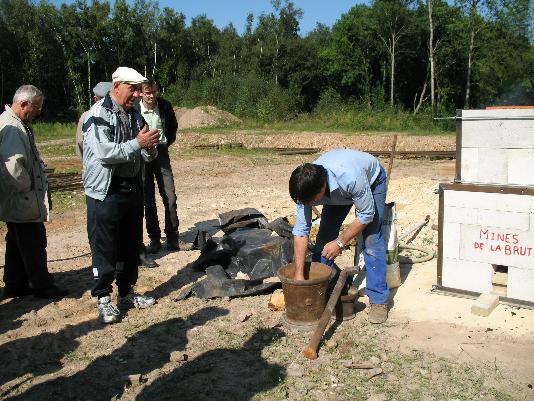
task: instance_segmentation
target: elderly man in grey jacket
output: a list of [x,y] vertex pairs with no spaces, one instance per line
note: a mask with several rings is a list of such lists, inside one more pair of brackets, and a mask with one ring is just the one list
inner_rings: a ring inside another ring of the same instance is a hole
[[44,169],[44,164],[36,147],[33,133],[29,123],[39,115],[43,105],[44,97],[41,91],[32,85],[23,85],[15,91],[12,107],[6,106],[5,110],[0,116],[0,220],[5,221],[7,225],[4,277],[4,298],[18,297],[33,294],[37,297],[50,299],[64,297],[68,292],[64,289],[60,288],[53,284],[53,279],[48,271],[46,248],[47,242],[44,222],[48,220],[49,215],[48,194],[48,183]]

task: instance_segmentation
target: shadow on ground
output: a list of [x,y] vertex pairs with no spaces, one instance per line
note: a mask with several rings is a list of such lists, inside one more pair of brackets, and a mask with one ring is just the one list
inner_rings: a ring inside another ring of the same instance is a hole
[[158,323],[138,332],[127,338],[126,343],[108,355],[101,356],[94,360],[84,369],[70,376],[64,376],[52,379],[34,386],[22,393],[6,399],[13,400],[108,400],[122,396],[128,384],[128,376],[138,374],[145,375],[160,368],[169,361],[171,352],[184,350],[187,344],[187,331],[196,326],[200,326],[213,319],[227,314],[228,310],[215,307],[208,307],[198,311],[191,315],[185,320],[181,318],[174,318]]

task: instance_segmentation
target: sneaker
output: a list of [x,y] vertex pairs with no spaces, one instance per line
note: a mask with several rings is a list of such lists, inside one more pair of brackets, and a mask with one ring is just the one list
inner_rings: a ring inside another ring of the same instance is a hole
[[372,304],[371,302],[368,317],[368,321],[371,323],[375,324],[379,324],[383,323],[387,320],[388,316],[388,305],[386,304]]
[[146,248],[147,253],[151,253],[152,254],[156,253],[162,249],[162,248],[161,244],[159,240],[151,239],[149,244]]
[[149,296],[136,294],[134,292],[130,292],[129,294],[124,297],[118,296],[117,301],[118,308],[121,310],[127,310],[133,308],[142,309],[147,308],[156,303],[155,298]]
[[117,322],[120,318],[120,313],[118,309],[112,304],[110,296],[105,296],[98,299],[98,303],[97,307],[98,313],[99,318],[102,323],[108,324]]
[[69,292],[67,289],[61,288],[53,284],[49,286],[41,289],[37,289],[33,291],[34,296],[38,298],[47,299],[57,299],[65,297]]

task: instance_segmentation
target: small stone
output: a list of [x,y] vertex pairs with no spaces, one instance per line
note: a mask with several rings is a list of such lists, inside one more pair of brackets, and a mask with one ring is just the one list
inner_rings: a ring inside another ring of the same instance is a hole
[[375,366],[379,366],[381,362],[381,359],[375,356],[371,356],[373,357],[369,358],[369,362]]
[[271,277],[270,277],[263,279],[263,283],[280,283],[281,281],[279,277],[275,276]]
[[237,320],[239,322],[244,322],[249,319],[252,315],[252,313],[247,312],[243,312],[238,315]]
[[326,401],[338,401],[339,399],[336,393],[332,391],[328,391],[326,395]]
[[389,358],[387,354],[386,353],[382,353],[380,356],[380,360],[381,358],[382,362],[386,362],[389,361]]
[[287,369],[287,373],[286,371],[288,377],[302,377],[304,374],[304,368],[300,365],[295,363],[291,363]]
[[174,351],[170,353],[170,357],[169,358],[171,362],[184,362],[188,360],[188,356],[186,353],[178,351]]
[[398,377],[394,374],[388,374],[386,378],[387,381],[391,383],[395,383],[399,382],[399,381]]
[[387,396],[384,394],[373,394],[366,400],[369,401],[385,401],[387,400]]
[[394,371],[395,365],[391,362],[383,362],[381,365],[382,368],[385,373],[390,373]]
[[376,376],[377,376],[383,373],[383,370],[380,368],[372,368],[374,369],[369,369],[366,373],[367,380],[370,380]]
[[250,280],[250,276],[247,274],[240,271],[236,274],[236,277],[234,278],[239,279],[246,280]]
[[285,310],[285,298],[282,290],[281,289],[277,289],[270,297],[268,303],[268,308],[273,311],[281,311]]
[[145,383],[146,381],[145,377],[141,374],[131,374],[133,375],[128,375],[127,378],[128,381],[131,386],[136,386],[140,384]]
[[325,344],[327,348],[336,348],[338,344],[337,343],[335,340],[331,339],[327,341],[326,342]]
[[431,368],[431,372],[434,373],[441,373],[443,370],[443,366],[441,364],[437,363],[433,364],[432,364]]
[[419,384],[412,382],[406,384],[406,388],[410,390],[410,391],[414,391],[419,389]]
[[341,360],[339,361],[341,365],[342,366],[348,368],[352,367],[353,362],[351,358],[350,360]]

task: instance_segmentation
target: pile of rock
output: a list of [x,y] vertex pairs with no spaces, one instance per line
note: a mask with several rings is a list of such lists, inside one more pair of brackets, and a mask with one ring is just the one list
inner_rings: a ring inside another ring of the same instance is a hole
[[193,109],[178,107],[174,109],[178,124],[179,129],[200,128],[211,127],[226,126],[240,124],[242,120],[228,112],[219,109],[213,106],[200,106]]

